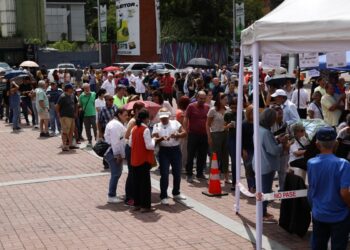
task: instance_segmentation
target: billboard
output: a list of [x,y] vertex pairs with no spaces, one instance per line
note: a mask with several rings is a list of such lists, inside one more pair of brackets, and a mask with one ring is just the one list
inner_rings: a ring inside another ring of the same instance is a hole
[[157,54],[161,54],[161,38],[160,21],[160,0],[155,0],[155,4],[156,22],[156,35],[157,45],[156,43],[157,49]]
[[107,42],[107,5],[100,5],[100,23],[101,41],[99,42]]
[[140,17],[139,0],[116,0],[116,9],[117,31],[117,35],[118,55],[129,55],[136,56],[140,55]]

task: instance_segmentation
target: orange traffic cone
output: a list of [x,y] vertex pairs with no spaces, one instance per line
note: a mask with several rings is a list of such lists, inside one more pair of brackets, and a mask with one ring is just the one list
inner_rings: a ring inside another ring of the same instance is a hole
[[220,175],[218,167],[217,157],[216,153],[213,153],[212,158],[212,160],[210,172],[210,178],[209,183],[208,192],[202,192],[203,194],[211,197],[216,196],[221,196],[228,195],[228,193],[224,192],[222,192],[221,187],[220,179]]

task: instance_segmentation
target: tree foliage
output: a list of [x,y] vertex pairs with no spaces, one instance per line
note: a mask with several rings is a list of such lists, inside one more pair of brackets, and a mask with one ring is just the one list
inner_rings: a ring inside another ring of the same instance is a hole
[[54,48],[62,52],[67,52],[76,51],[78,48],[78,44],[75,42],[70,42],[66,40],[60,40],[62,41],[58,41],[48,46]]
[[[162,0],[160,3],[161,32],[163,41],[177,41],[210,42],[221,42],[225,41],[228,42],[232,40],[233,28],[233,0]],[[245,6],[245,24],[247,25],[260,18],[263,14],[262,10],[264,6],[263,0],[244,0]]]

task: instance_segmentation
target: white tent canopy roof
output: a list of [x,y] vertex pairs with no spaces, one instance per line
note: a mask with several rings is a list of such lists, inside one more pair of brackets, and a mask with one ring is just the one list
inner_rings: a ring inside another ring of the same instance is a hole
[[251,55],[251,47],[253,43],[259,42],[261,54],[268,53],[281,53],[279,54],[306,52],[333,52],[350,50],[350,0],[286,0],[274,10],[267,15],[257,21],[246,29],[242,31],[241,40],[244,55]]

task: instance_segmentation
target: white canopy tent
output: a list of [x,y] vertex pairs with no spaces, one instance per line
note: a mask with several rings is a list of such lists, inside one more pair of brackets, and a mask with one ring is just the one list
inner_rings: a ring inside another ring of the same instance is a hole
[[[255,158],[254,165],[256,176],[256,183],[257,193],[261,193],[261,145],[259,135],[259,110],[258,106],[259,100],[258,86],[259,82],[259,56],[265,54],[287,54],[311,52],[344,52],[350,49],[350,0],[286,0],[274,10],[267,15],[256,22],[242,32],[241,37],[241,47],[239,85],[238,110],[243,110],[243,78],[244,56],[252,56],[253,60],[253,92],[254,114],[254,146]],[[236,173],[236,181],[239,185],[241,172],[242,118],[242,112],[237,112],[237,116]],[[262,201],[257,201],[256,212],[256,249],[262,249]],[[236,187],[236,213],[239,212],[240,189]]]

